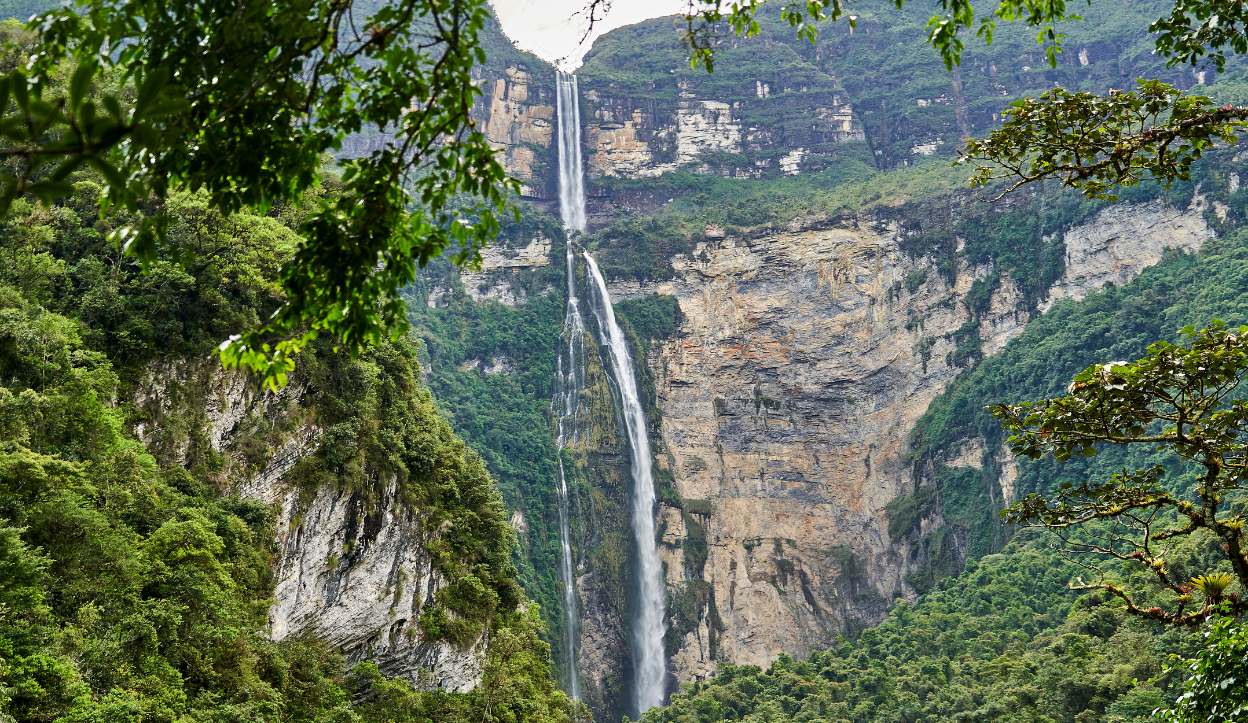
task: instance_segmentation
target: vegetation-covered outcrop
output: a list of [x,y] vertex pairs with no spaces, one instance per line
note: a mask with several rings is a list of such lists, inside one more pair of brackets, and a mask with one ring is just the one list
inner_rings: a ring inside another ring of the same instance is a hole
[[[17,202],[0,227],[0,504],[0,712],[19,721],[303,720],[372,721],[472,718],[476,720],[562,720],[571,715],[570,703],[555,686],[535,604],[525,603],[510,563],[511,536],[502,502],[480,459],[457,439],[420,386],[415,346],[404,340],[378,345],[353,360],[321,343],[306,350],[291,384],[304,390],[302,401],[283,415],[243,423],[232,440],[214,446],[204,407],[206,392],[223,381],[208,354],[227,334],[268,314],[281,299],[273,271],[292,252],[301,209],[281,206],[268,215],[219,216],[194,195],[176,194],[165,207],[175,220],[170,235],[201,250],[191,264],[160,258],[143,269],[104,240],[109,222],[96,221],[90,177],[67,202],[42,209]],[[297,465],[289,481],[311,492],[333,487],[369,498],[386,485],[398,485],[400,501],[422,520],[433,565],[447,582],[421,616],[421,636],[465,645],[489,630],[481,683],[469,693],[422,692],[404,680],[385,680],[367,663],[349,671],[341,653],[312,638],[293,636],[274,643],[264,634],[272,595],[276,511],[232,492],[266,465],[294,419],[323,429],[319,448]],[[154,377],[163,391],[155,401],[144,396]]]
[[[913,460],[921,486],[913,491],[917,517],[938,510],[947,524],[922,535],[909,537],[911,554],[927,554],[929,562],[923,572],[911,575],[910,582],[920,590],[929,589],[941,576],[957,573],[958,546],[950,544],[957,535],[966,537],[966,557],[976,557],[997,550],[1011,531],[1002,528],[995,512],[1003,506],[998,490],[1004,474],[1013,500],[1033,492],[1045,493],[1063,483],[1098,476],[1106,477],[1124,468],[1162,463],[1181,480],[1186,473],[1172,454],[1108,449],[1099,455],[1059,464],[1050,459],[1012,461],[1003,449],[1005,435],[985,407],[991,404],[1061,396],[1074,375],[1092,363],[1138,358],[1150,343],[1159,339],[1175,340],[1180,329],[1187,324],[1206,324],[1215,317],[1236,325],[1248,320],[1243,299],[1248,241],[1243,230],[1234,230],[1222,239],[1208,241],[1199,254],[1175,255],[1121,287],[1110,287],[1079,302],[1061,301],[1030,323],[1019,338],[959,377],[918,422],[913,433]],[[986,458],[981,468],[947,465],[963,444],[982,443]]]

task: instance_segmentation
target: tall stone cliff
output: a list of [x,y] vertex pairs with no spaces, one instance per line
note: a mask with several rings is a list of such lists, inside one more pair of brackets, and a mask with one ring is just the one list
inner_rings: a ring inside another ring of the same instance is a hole
[[[895,597],[916,597],[905,576],[929,562],[912,542],[943,523],[936,512],[920,519],[912,535],[890,536],[887,504],[922,485],[906,455],[914,423],[967,363],[956,355],[972,317],[968,296],[998,269],[970,264],[961,253],[952,281],[935,255],[912,256],[907,222],[890,211],[856,218],[806,218],[781,229],[731,233],[711,227],[689,253],[672,258],[673,278],[659,282],[613,281],[609,288],[615,301],[664,293],[676,297],[684,320],[672,338],[651,344],[645,370],[655,409],[653,435],[658,473],[675,488],[657,511],[669,592],[669,646],[674,684],[713,676],[718,662],[766,665],[782,652],[797,656],[829,646],[836,635],[877,624]],[[583,422],[590,431],[568,450],[585,504],[578,583],[581,622],[580,665],[587,700],[599,714],[626,693],[630,674],[627,500],[629,495],[626,442],[619,433],[609,377],[593,347],[591,330]],[[991,355],[1022,331],[1029,317],[1063,298],[1079,298],[1109,282],[1123,284],[1171,250],[1196,251],[1213,233],[1206,220],[1207,203],[1198,193],[1184,209],[1161,202],[1112,205],[1045,241],[1065,244],[1065,272],[1030,309],[1016,280],[1003,274],[974,326],[979,353]],[[486,271],[460,274],[466,292],[483,303],[526,304],[509,276],[552,267],[542,237],[489,255]],[[1013,495],[1008,461],[999,449],[987,451],[1002,470],[989,495],[1004,503]],[[982,466],[986,450],[971,444],[947,452],[949,466]],[[965,559],[967,542],[954,536],[955,556]],[[437,286],[429,296],[433,305],[448,291]]]
[[[782,652],[798,656],[829,645],[836,635],[877,624],[894,598],[916,596],[906,576],[930,565],[932,552],[918,538],[948,527],[938,512],[922,512],[911,527],[890,534],[889,503],[932,483],[908,459],[910,433],[933,399],[975,358],[996,352],[1054,303],[1128,281],[1171,249],[1194,251],[1213,233],[1206,219],[1226,215],[1197,196],[1181,207],[1156,202],[1112,205],[1073,227],[1037,236],[1038,247],[1064,245],[1063,274],[1045,288],[962,254],[964,239],[942,256],[913,250],[914,219],[895,209],[852,211],[834,220],[816,215],[744,230],[709,227],[686,234],[694,248],[671,259],[672,278],[662,281],[615,280],[610,287],[615,301],[663,293],[677,297],[684,320],[673,337],[651,345],[645,361],[660,484],[669,486],[658,519],[670,597],[668,645],[674,684],[710,677],[719,661],[765,665]],[[1071,36],[1077,51],[1052,70],[1032,57],[988,49],[951,75],[930,58],[909,55],[914,27],[863,19],[855,34],[842,25],[824,29],[816,46],[792,41],[791,29],[766,21],[757,39],[724,41],[713,74],[691,69],[667,17],[616,31],[599,40],[579,71],[581,123],[591,231],[668,206],[683,193],[672,173],[796,184],[819,172],[881,171],[952,153],[960,139],[994,126],[1011,100],[1042,82],[1110,87],[1154,61],[1130,56],[1130,46]],[[610,374],[588,352],[593,435],[568,451],[587,504],[577,546],[581,667],[587,700],[600,717],[617,718],[631,677],[629,629],[626,450],[613,415]],[[554,212],[553,69],[516,56],[483,71],[481,120],[538,207]],[[559,293],[549,286],[514,283],[517,275],[559,267],[548,238],[536,236],[486,254],[484,268],[458,276],[473,301],[523,307],[534,294]],[[1002,450],[986,450],[981,440],[942,452],[944,465],[996,469],[986,492],[995,507],[1013,499],[1012,467]],[[969,555],[968,541],[955,530],[944,553],[960,564]],[[431,307],[450,302],[454,291],[444,279],[426,297]],[[477,360],[483,374],[507,373],[506,356]],[[609,232],[588,242],[603,251],[613,243]],[[1184,75],[1179,85],[1205,81]]]
[[[714,616],[708,600],[695,629],[685,631],[672,665],[679,681],[713,676],[717,660],[765,665],[782,652],[798,656],[828,646],[837,634],[877,623],[895,597],[914,598],[905,573],[924,561],[890,538],[886,504],[917,486],[906,457],[909,433],[930,403],[961,370],[951,362],[959,331],[972,317],[964,302],[975,280],[992,271],[963,264],[951,286],[928,258],[913,259],[901,250],[899,229],[888,224],[851,222],[791,230],[754,239],[727,237],[703,242],[690,256],[675,260],[675,279],[643,287],[618,286],[615,294],[660,293],[676,295],[685,318],[678,337],[653,350],[649,359],[662,415],[660,462],[670,469],[682,499],[710,501],[700,518],[710,549],[702,571],[691,570],[680,547],[665,545],[671,587],[705,579],[714,590]],[[1160,259],[1163,249],[1197,250],[1211,234],[1198,196],[1187,210],[1156,203],[1110,207],[1064,235],[1071,262],[1049,298],[1080,297],[1110,281],[1121,284]],[[1020,332],[1027,318],[1016,283],[1007,277],[997,288],[979,326],[982,353],[991,354]],[[992,496],[1009,498],[1008,480]],[[664,510],[675,529],[683,516]],[[925,279],[910,291],[905,280]],[[940,520],[924,519],[924,530]]]
[[[601,225],[618,212],[647,211],[669,202],[642,189],[616,188],[609,180],[651,178],[675,170],[737,178],[774,178],[818,171],[834,163],[838,144],[865,140],[863,127],[838,79],[785,44],[764,39],[726,50],[715,75],[687,72],[687,61],[673,57],[670,62],[685,71],[656,75],[649,66],[673,54],[671,18],[662,18],[615,31],[596,45],[577,74],[580,81],[584,162],[589,185],[591,223]],[[483,94],[473,113],[512,174],[523,182],[523,196],[544,205],[558,197],[554,135],[554,68],[535,57],[512,50],[477,70]],[[660,59],[648,51],[653,46]]]

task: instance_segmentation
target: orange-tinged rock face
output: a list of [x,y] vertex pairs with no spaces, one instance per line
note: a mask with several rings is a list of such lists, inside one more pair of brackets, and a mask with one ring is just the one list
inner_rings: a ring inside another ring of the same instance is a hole
[[[904,575],[919,564],[905,540],[896,545],[889,539],[886,503],[915,489],[910,465],[904,458],[913,424],[960,369],[945,361],[955,344],[949,337],[971,318],[962,301],[975,279],[990,272],[963,264],[952,287],[932,267],[923,282],[907,291],[906,279],[930,261],[910,258],[899,249],[896,229],[855,224],[795,230],[749,241],[730,235],[702,243],[688,256],[675,259],[676,278],[665,283],[617,285],[613,298],[659,293],[676,295],[685,318],[678,336],[652,348],[649,360],[662,413],[660,466],[671,471],[683,499],[709,501],[711,515],[698,517],[708,544],[703,569],[691,570],[688,550],[673,543],[685,528],[677,511],[664,508],[667,578],[673,591],[702,579],[714,590],[694,625],[683,631],[672,665],[681,682],[713,675],[716,660],[765,666],[783,651],[798,657],[827,646],[848,626],[877,624],[895,594],[914,597]],[[1160,258],[1165,246],[1195,250],[1209,234],[1198,201],[1188,210],[1149,205],[1112,207],[1067,233],[1069,253],[1081,255],[1055,287],[1054,294],[1080,296],[1110,280],[1120,284]],[[1022,330],[1021,293],[1009,277],[998,285],[980,325],[982,349],[991,354]],[[950,466],[981,466],[988,454],[1002,467],[1000,486],[989,493],[1012,498],[1014,472],[1004,452],[971,443],[951,452]],[[917,522],[920,536],[942,523],[935,518]],[[582,648],[583,659],[595,657],[592,646]]]
[[478,107],[477,115],[482,116],[487,138],[493,146],[503,151],[504,164],[510,174],[525,181],[539,180],[540,169],[535,167],[536,155],[528,144],[545,147],[551,146],[555,122],[555,107],[549,102],[545,102],[541,94],[530,90],[531,77],[528,71],[516,66],[507,67],[502,76],[491,79],[488,85],[488,91]]

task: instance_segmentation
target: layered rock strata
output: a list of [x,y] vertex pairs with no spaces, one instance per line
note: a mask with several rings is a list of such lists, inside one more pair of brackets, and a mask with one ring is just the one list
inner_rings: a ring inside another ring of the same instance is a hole
[[549,194],[546,188],[549,169],[543,152],[551,148],[555,111],[553,100],[553,73],[550,78],[532,76],[527,66],[512,65],[505,68],[495,77],[484,79],[485,99],[478,105],[477,112],[484,124],[486,136],[491,144],[503,152],[503,162],[510,175],[527,182],[522,186],[521,194],[528,197],[547,198]]
[[[802,160],[811,150],[798,144],[802,139],[779,137],[768,127],[750,124],[742,112],[741,99],[708,97],[687,80],[679,84],[679,98],[671,112],[658,112],[642,99],[612,96],[609,89],[590,89],[585,97],[589,118],[585,128],[584,146],[588,149],[587,170],[590,178],[614,177],[631,178],[654,177],[686,166],[698,172],[741,178],[759,178],[770,168],[779,168],[784,175],[796,175],[802,171]],[[810,114],[813,120],[812,130],[823,143],[865,139],[862,129],[845,97],[840,94],[808,99],[796,95],[801,108],[792,115]],[[725,163],[709,160],[716,154],[739,155],[770,150],[775,158],[739,159]]]
[[[766,665],[782,652],[798,656],[828,646],[838,633],[875,624],[895,597],[914,597],[904,575],[920,562],[889,540],[886,503],[915,488],[907,454],[909,433],[930,403],[961,370],[950,362],[958,330],[972,319],[963,302],[975,281],[994,271],[962,262],[951,285],[937,270],[936,258],[911,258],[902,249],[903,227],[887,221],[829,223],[815,218],[759,238],[733,237],[713,228],[690,254],[673,259],[674,278],[662,283],[616,282],[609,289],[615,301],[658,293],[675,295],[685,319],[675,338],[652,346],[648,363],[663,423],[656,431],[657,466],[670,472],[687,510],[660,506],[661,547],[670,592],[699,599],[695,623],[682,626],[672,668],[676,681],[694,681],[714,674],[718,662]],[[1210,234],[1199,194],[1186,210],[1157,203],[1112,206],[1064,233],[1067,267],[1040,309],[1061,298],[1079,298],[1109,282],[1124,284],[1171,249],[1194,252]],[[597,562],[578,571],[581,608],[580,659],[588,699],[597,711],[625,692],[630,665],[625,628],[627,574]],[[625,452],[606,375],[592,351],[585,408],[591,434],[569,450],[581,479],[589,483],[590,538],[581,543],[596,549],[616,533],[603,506],[627,501]],[[1004,274],[978,324],[982,353],[990,355],[1023,330],[1028,316],[1018,283]],[[521,252],[489,252],[491,275],[521,273],[548,265],[539,238]],[[1013,469],[1002,450],[992,450],[1000,471],[993,496],[1012,500]],[[948,466],[982,467],[986,450],[972,442],[953,452]],[[514,305],[501,280],[464,273],[465,287],[500,288],[499,294],[473,294]],[[690,556],[691,522],[708,543],[704,563]],[[921,533],[939,527],[941,519],[922,519]],[[907,279],[926,279],[908,292]]]
[[349,663],[370,659],[388,677],[403,677],[423,689],[441,688],[451,692],[467,692],[479,683],[485,636],[469,649],[458,649],[444,642],[423,643],[417,622],[425,605],[434,604],[434,593],[445,584],[426,553],[417,513],[405,509],[395,501],[393,485],[376,500],[323,487],[311,496],[296,488],[262,483],[245,490],[248,496],[280,507],[275,603],[270,611],[270,636],[277,641],[291,635],[312,635],[343,651]]
[[[650,360],[662,415],[660,463],[670,470],[684,500],[705,501],[709,515],[698,516],[710,549],[702,569],[692,569],[679,545],[665,545],[669,584],[674,590],[702,579],[714,590],[700,612],[697,627],[685,631],[672,665],[679,681],[713,676],[717,660],[766,665],[782,652],[798,656],[826,646],[849,627],[876,624],[894,597],[914,597],[904,578],[914,560],[890,542],[885,504],[914,487],[906,442],[915,422],[959,370],[945,359],[955,348],[954,333],[971,319],[962,302],[975,279],[990,270],[962,265],[952,286],[931,267],[925,281],[909,293],[901,282],[934,262],[902,253],[896,228],[850,223],[827,228],[789,231],[756,239],[727,238],[700,243],[691,255],[673,260],[677,276],[669,282],[613,289],[613,295],[673,294],[686,318],[677,337],[652,350]],[[1108,282],[1123,283],[1160,258],[1165,248],[1195,251],[1210,234],[1199,198],[1185,211],[1158,204],[1113,206],[1065,234],[1070,260],[1052,295],[1077,298]],[[996,350],[1020,332],[1027,318],[1017,286],[1007,277],[1000,283],[979,326],[984,353]],[[679,513],[664,511],[669,536],[685,535]],[[983,451],[971,449],[952,462],[979,466]],[[1011,498],[1008,472],[1002,475],[1000,495]],[[924,520],[926,530],[940,520]]]

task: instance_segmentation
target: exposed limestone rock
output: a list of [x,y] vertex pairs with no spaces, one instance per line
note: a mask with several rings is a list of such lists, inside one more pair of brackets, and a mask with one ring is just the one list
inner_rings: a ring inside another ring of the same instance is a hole
[[446,288],[439,284],[435,284],[430,289],[426,299],[426,303],[429,308],[438,308],[445,304],[445,298],[449,292]]
[[[759,239],[714,238],[674,261],[675,279],[657,284],[614,284],[614,299],[658,292],[676,295],[685,318],[678,337],[653,348],[648,362],[655,376],[662,422],[660,447],[683,498],[709,501],[713,511],[703,522],[710,550],[702,577],[711,583],[722,634],[704,625],[685,634],[671,664],[679,681],[692,681],[714,673],[711,657],[740,664],[768,665],[782,651],[799,657],[827,645],[849,625],[875,624],[895,595],[914,597],[903,576],[916,562],[889,540],[885,504],[915,487],[910,465],[903,460],[914,423],[959,370],[948,363],[952,333],[970,319],[962,300],[988,268],[961,267],[952,286],[933,267],[913,293],[899,283],[930,260],[912,259],[900,250],[895,228],[851,225],[811,230],[794,229]],[[1126,283],[1170,247],[1194,251],[1209,234],[1198,203],[1184,211],[1157,204],[1114,206],[1067,233],[1068,271],[1051,296],[1079,298],[1107,282]],[[999,283],[979,327],[984,353],[992,353],[1020,333],[1026,320],[1018,284],[1006,277]],[[683,553],[674,543],[680,517],[664,507],[664,555],[671,587],[687,584]],[[1003,498],[1013,500],[1016,471],[1006,449],[992,453]],[[983,442],[966,443],[946,464],[980,468],[986,461]],[[581,645],[585,673],[608,665],[600,651],[611,649],[599,632],[597,645]],[[942,521],[933,516],[919,521],[923,532],[937,528]]]
[[946,464],[950,467],[968,467],[976,469],[982,469],[983,465],[983,455],[985,450],[985,446],[982,439],[976,438],[963,443],[956,456],[946,461]]
[[711,630],[709,605],[699,611],[699,621],[697,629],[684,634],[679,649],[671,661],[672,668],[680,673],[681,680],[703,680],[715,676],[717,672],[717,660],[712,648],[712,637],[718,633]]
[[[586,128],[587,168],[590,178],[613,176],[632,178],[657,176],[697,162],[707,153],[739,154],[748,149],[775,147],[771,129],[743,128],[737,106],[720,100],[700,98],[684,89],[673,116],[665,122],[643,108],[631,108],[593,91],[587,92],[587,103],[592,109],[592,119]],[[865,136],[849,105],[834,95],[832,108],[815,108],[815,118],[823,127],[820,132],[834,141],[862,140]],[[803,147],[790,148],[779,164],[782,172],[790,175],[800,173],[800,162],[807,152]],[[744,177],[757,176],[757,169],[745,169]],[[728,175],[743,176],[726,168]],[[704,167],[700,172],[717,172]]]
[[[191,361],[180,359],[157,358],[144,369],[135,388],[133,402],[138,413],[134,431],[150,452],[170,463],[184,464],[190,439],[187,435],[191,429],[202,429],[213,450],[225,451],[255,418],[281,417],[291,419],[299,417],[298,406],[307,389],[296,381],[276,392],[267,392],[249,375],[239,370],[225,371],[215,360]],[[244,463],[227,457],[228,463],[234,465],[233,472]]]
[[[551,242],[539,232],[526,246],[519,248],[510,248],[491,245],[482,250],[482,263],[480,269],[475,271],[460,270],[460,278],[468,295],[476,302],[494,300],[513,308],[524,304],[527,299],[522,289],[514,288],[502,272],[512,271],[549,265]],[[427,303],[434,308],[444,291],[436,288],[430,292]],[[436,298],[434,292],[440,292]]]
[[496,301],[508,307],[515,308],[526,303],[527,297],[521,289],[514,289],[506,278],[489,278],[484,274],[469,272],[461,272],[461,279],[464,283],[466,293],[476,302]]
[[1018,468],[1017,461],[1004,442],[997,456],[999,467],[999,481],[1004,501],[1008,505],[1018,500],[1015,490],[1015,485],[1018,475]]
[[1063,298],[1081,299],[1091,290],[1098,289],[1110,282],[1120,285],[1135,277],[1142,269],[1161,261],[1166,248],[1192,252],[1199,250],[1204,240],[1213,235],[1203,216],[1205,206],[1203,196],[1196,195],[1188,209],[1181,210],[1157,201],[1143,205],[1121,204],[1111,206],[1098,213],[1091,221],[1065,233],[1063,237],[1066,247],[1066,271],[1063,277],[1051,290],[1044,309]]
[[619,696],[623,665],[632,665],[627,659],[627,652],[621,634],[621,621],[604,606],[593,604],[596,600],[593,591],[598,588],[592,573],[584,573],[577,578],[577,590],[586,603],[582,609],[580,620],[579,659],[588,704],[601,708],[612,694]]
[[[302,457],[314,451],[322,429],[307,419],[303,399],[307,388],[296,380],[278,392],[267,391],[241,371],[224,371],[215,363],[155,362],[141,377],[134,400],[142,420],[135,431],[153,453],[181,462],[187,453],[186,428],[203,428],[212,447],[226,456],[227,472],[246,473],[248,469],[235,444],[244,435],[255,434],[254,419],[268,420],[266,440],[274,450],[267,464],[234,490],[241,496],[278,506],[278,531],[277,582],[270,617],[270,635],[277,640],[296,634],[312,634],[345,651],[348,661],[373,660],[387,676],[401,676],[426,689],[469,690],[480,680],[484,637],[467,651],[442,643],[425,643],[415,626],[422,609],[445,582],[432,568],[415,514],[395,506],[393,484],[375,502],[328,488],[309,493],[282,481],[282,476]],[[193,410],[191,420],[171,418],[175,410]],[[274,435],[273,428],[294,427],[292,432]],[[505,369],[510,361],[497,358],[492,365]]]
[[469,359],[465,361],[458,366],[458,370],[462,372],[473,370],[479,370],[486,375],[507,374],[514,372],[515,367],[511,360],[504,355],[494,355],[488,364],[479,359]]
[[684,550],[679,546],[687,534],[687,532],[680,509],[660,505],[658,527],[661,532],[659,551],[661,559],[665,569],[666,578],[669,585],[678,584],[685,579],[684,571],[685,561]]
[[786,175],[795,175],[800,173],[800,163],[806,151],[802,148],[798,148],[791,151],[780,159],[780,167]]
[[[617,120],[611,106],[596,108],[593,116],[599,123],[591,123],[586,130],[588,145],[592,150],[587,160],[587,168],[591,178],[603,176],[654,177],[695,161],[700,154],[707,152],[740,153],[742,135],[740,122],[734,119],[729,104],[713,100],[698,100],[688,93],[682,93],[673,124],[648,129],[648,119],[641,109],[634,109],[630,118]],[[656,145],[660,148],[674,146],[675,154],[656,153]],[[652,139],[642,140],[648,134]]]
[[865,134],[863,128],[854,115],[852,107],[848,102],[842,103],[840,96],[834,96],[832,107],[828,108],[819,108],[816,116],[827,124],[826,131],[830,133],[837,142],[844,142],[852,140],[865,140]]
[[471,689],[480,681],[484,636],[469,650],[459,650],[445,643],[424,643],[417,624],[421,611],[445,581],[432,569],[415,514],[395,505],[393,486],[375,504],[347,493],[324,488],[306,501],[298,489],[278,487],[257,490],[259,499],[281,506],[275,603],[270,612],[271,635],[276,641],[293,634],[312,634],[343,650],[350,663],[365,659],[375,662],[386,676],[406,678],[424,689],[441,688],[460,693]]
[[[540,180],[545,170],[537,167],[537,156],[527,143],[549,148],[554,128],[555,107],[542,101],[540,95],[530,92],[530,75],[527,70],[516,66],[505,68],[503,77],[494,78],[489,88],[485,125],[486,136],[490,143],[504,151],[504,164],[510,174],[526,181]],[[527,195],[533,195],[533,187],[526,187]]]
[[[682,80],[677,101],[660,112],[650,99],[612,97],[610,88],[593,88],[593,78],[585,78],[582,103],[588,114],[582,142],[586,152],[586,171],[589,177],[652,177],[684,167],[736,177],[756,177],[770,164],[766,159],[739,167],[711,168],[702,161],[706,153],[738,154],[762,150],[785,150],[778,167],[782,174],[801,173],[801,162],[810,152],[797,141],[790,146],[772,127],[743,127],[741,101],[706,96]],[[481,80],[487,93],[474,112],[492,145],[500,149],[508,172],[523,181],[522,195],[538,199],[553,199],[553,172],[540,150],[553,151],[554,124],[553,79],[512,64],[502,69],[492,68]],[[796,96],[795,112],[807,113],[812,125],[808,141],[819,143],[865,140],[864,130],[841,93],[810,94],[785,87],[784,93]],[[777,94],[760,81],[759,99],[766,100]]]

